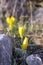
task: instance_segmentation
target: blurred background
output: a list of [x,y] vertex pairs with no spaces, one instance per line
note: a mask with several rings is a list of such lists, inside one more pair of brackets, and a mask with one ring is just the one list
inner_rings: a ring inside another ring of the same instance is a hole
[[[29,35],[30,33],[33,34],[41,36],[41,40],[43,37],[40,35],[43,35],[43,0],[3,0],[5,1],[1,0],[0,1],[0,30],[1,34],[2,32],[6,33],[6,29],[5,28],[7,27],[6,20],[5,20],[10,14],[11,12],[12,14],[18,21],[16,25],[16,27],[17,29],[17,25],[18,26],[22,24],[24,25],[25,29],[25,34]],[[14,33],[18,34],[18,33],[15,28],[15,30],[16,32]],[[4,30],[4,31],[3,32],[3,30]]]

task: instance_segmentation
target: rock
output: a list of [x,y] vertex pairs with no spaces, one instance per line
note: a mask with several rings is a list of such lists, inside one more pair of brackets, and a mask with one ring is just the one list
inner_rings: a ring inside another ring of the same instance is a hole
[[28,56],[26,59],[27,64],[30,65],[42,65],[42,61],[40,57],[36,54],[35,55],[31,54],[33,55]]
[[11,61],[12,51],[11,39],[10,41],[9,37],[4,34],[0,34],[0,65],[11,65]]

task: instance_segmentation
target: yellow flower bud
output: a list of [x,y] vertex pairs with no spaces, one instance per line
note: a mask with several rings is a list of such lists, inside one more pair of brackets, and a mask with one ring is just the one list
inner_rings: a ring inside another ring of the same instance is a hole
[[24,33],[24,26],[19,26],[19,27],[18,31],[21,38],[23,37]]
[[10,29],[12,30],[12,29],[14,25],[15,19],[12,15],[12,17],[7,17],[6,21],[8,24]]
[[21,47],[22,47],[22,50],[26,50],[28,46],[28,40],[29,40],[26,36],[25,38]]

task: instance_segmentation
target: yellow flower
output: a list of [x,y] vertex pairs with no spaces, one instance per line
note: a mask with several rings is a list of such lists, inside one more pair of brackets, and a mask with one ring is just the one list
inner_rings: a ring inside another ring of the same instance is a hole
[[10,17],[7,17],[6,21],[8,24],[10,29],[12,29],[15,21],[16,20],[12,15],[11,19]]
[[29,40],[26,36],[25,38],[21,47],[22,47],[22,50],[26,50],[28,46],[28,40]]
[[24,33],[24,26],[19,26],[19,27],[18,31],[21,38],[23,37]]

